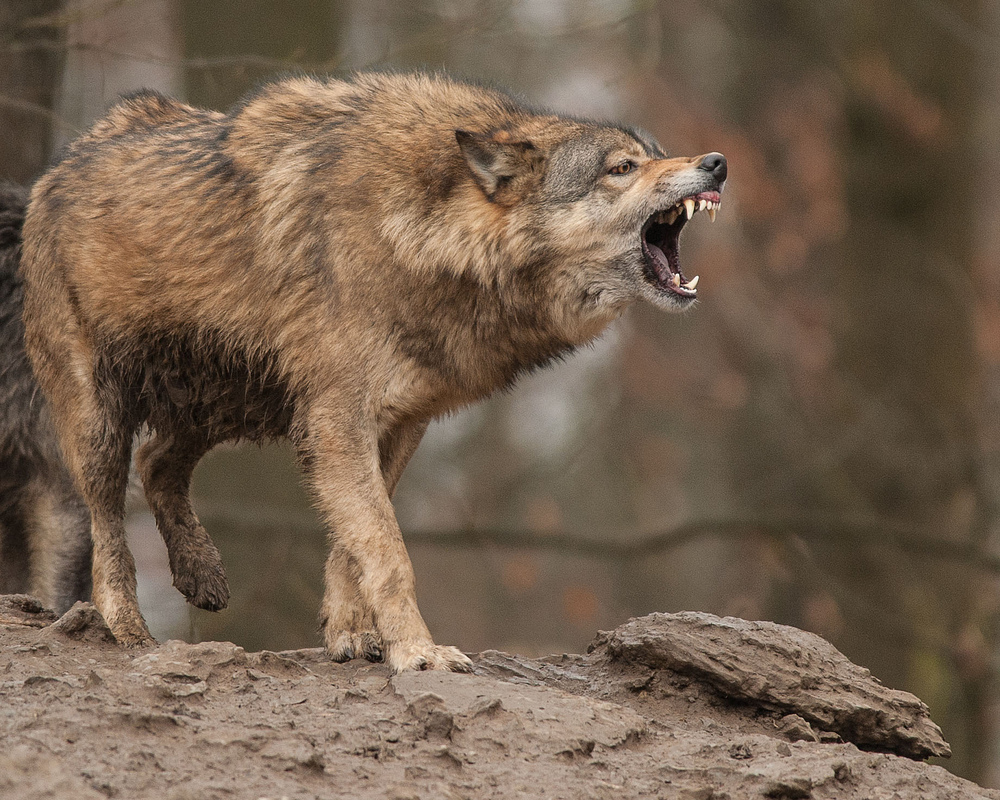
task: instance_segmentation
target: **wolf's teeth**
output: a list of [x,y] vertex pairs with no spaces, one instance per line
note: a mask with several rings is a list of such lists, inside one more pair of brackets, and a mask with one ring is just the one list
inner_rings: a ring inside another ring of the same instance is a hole
[[670,282],[673,287],[678,288],[681,286],[680,280],[680,276],[678,273],[674,273],[671,278]]
[[708,215],[713,223],[715,221],[717,212],[715,207],[708,207]]
[[687,198],[683,200],[683,204],[686,210],[688,220],[690,220],[695,212],[695,200],[692,198]]
[[683,287],[690,290],[695,290],[699,281],[699,276],[695,276],[686,283],[682,285]]

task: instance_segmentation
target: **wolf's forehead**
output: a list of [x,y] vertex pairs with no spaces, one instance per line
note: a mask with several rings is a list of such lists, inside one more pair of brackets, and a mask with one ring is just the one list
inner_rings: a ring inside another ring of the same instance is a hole
[[545,182],[548,192],[556,199],[563,201],[574,201],[586,196],[594,186],[599,177],[606,172],[606,161],[612,152],[626,152],[639,148],[637,142],[619,131],[595,126],[574,129],[555,143],[546,168]]
[[651,158],[662,158],[666,155],[653,137],[646,133],[637,129],[628,127],[598,124],[589,124],[578,128],[567,134],[560,144],[559,149],[580,154],[586,153],[599,154],[603,156],[615,151],[630,152],[638,155],[643,154]]
[[631,127],[622,127],[621,131],[641,146],[646,155],[652,158],[661,159],[666,157],[666,153],[653,136],[646,132],[640,129]]
[[644,139],[627,129],[595,125],[580,128],[567,135],[555,146],[553,154],[553,164],[564,170],[579,173],[586,173],[603,168],[608,157],[616,153],[636,156],[645,155],[652,158],[663,158],[661,149],[651,140]]

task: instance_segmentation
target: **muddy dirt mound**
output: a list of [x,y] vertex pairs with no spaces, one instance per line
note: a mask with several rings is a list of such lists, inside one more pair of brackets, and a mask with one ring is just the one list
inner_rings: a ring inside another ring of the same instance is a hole
[[119,650],[93,608],[80,603],[59,621],[29,597],[0,597],[0,796],[3,800],[133,798],[397,798],[686,798],[690,800],[733,798],[1000,798],[1000,792],[983,789],[917,759],[948,750],[920,700],[882,686],[820,638],[787,627],[698,614],[650,615],[598,636],[588,654],[529,659],[488,650],[477,657],[474,675],[424,672],[392,676],[383,665],[364,662],[330,663],[321,649],[250,653],[230,643],[187,644],[173,641],[140,653]]

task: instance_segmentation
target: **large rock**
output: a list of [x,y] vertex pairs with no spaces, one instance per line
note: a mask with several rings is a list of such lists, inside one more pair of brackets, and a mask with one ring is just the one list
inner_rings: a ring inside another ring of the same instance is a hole
[[721,694],[738,701],[800,717],[822,730],[831,731],[864,749],[892,752],[916,759],[952,754],[938,726],[931,721],[927,706],[912,694],[884,687],[867,669],[857,666],[821,637],[789,626],[693,612],[656,614],[633,620],[597,640],[613,659],[669,670],[694,677]]
[[61,617],[43,631],[43,638],[63,637],[71,640],[111,644],[116,642],[113,634],[100,613],[92,603],[78,601]]
[[1000,800],[1000,794],[960,779],[938,766],[883,752],[867,752],[830,731],[836,728],[877,750],[884,741],[912,754],[943,748],[919,701],[883,688],[822,641],[794,629],[697,615],[652,615],[603,635],[591,654],[531,658],[491,651],[475,657],[475,675],[424,672],[391,675],[385,665],[358,661],[334,664],[321,649],[251,654],[232,644],[171,642],[137,653],[107,642],[98,619],[84,606],[56,627],[36,628],[44,615],[23,598],[4,606],[11,610],[0,631],[0,800],[114,797],[155,800],[227,797],[351,797],[355,800],[408,800],[632,798],[798,800]]
[[0,625],[22,625],[27,627],[42,628],[49,625],[57,619],[57,615],[43,606],[40,600],[29,595],[23,594],[13,594],[11,595],[0,595]]

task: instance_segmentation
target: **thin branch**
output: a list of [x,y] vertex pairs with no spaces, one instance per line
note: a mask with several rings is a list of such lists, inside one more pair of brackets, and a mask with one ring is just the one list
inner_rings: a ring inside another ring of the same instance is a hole
[[28,112],[35,115],[47,118],[51,123],[75,135],[82,132],[79,128],[69,123],[56,113],[40,104],[0,94],[0,106]]
[[403,533],[408,542],[455,547],[473,547],[487,545],[548,549],[621,559],[645,558],[670,550],[698,539],[714,536],[736,539],[761,534],[783,539],[795,537],[807,540],[823,540],[842,545],[899,548],[923,557],[974,565],[1000,574],[1000,557],[985,552],[973,544],[934,536],[930,532],[880,519],[854,520],[836,516],[794,515],[692,520],[669,530],[630,541],[590,539],[566,534],[543,534],[510,530],[412,531]]
[[102,2],[96,2],[73,9],[62,8],[58,11],[37,16],[24,22],[22,27],[26,29],[31,28],[68,28],[75,24],[93,20],[102,19],[117,9],[130,5],[141,5],[144,0],[106,0]]
[[38,50],[60,52],[75,51],[83,53],[92,53],[106,57],[164,66],[198,70],[205,70],[228,66],[255,67],[278,70],[301,70],[309,72],[327,72],[341,68],[343,61],[339,58],[332,58],[322,62],[306,62],[253,54],[245,54],[211,57],[181,57],[177,58],[117,49],[104,45],[82,42],[29,41],[8,43],[2,48],[4,52],[17,53]]
[[[688,521],[668,530],[636,538],[612,537],[602,539],[583,537],[567,533],[536,533],[524,530],[493,529],[421,530],[404,531],[407,543],[453,548],[509,547],[546,550],[619,560],[648,558],[700,539],[714,537],[738,539],[761,534],[784,540],[794,538],[854,547],[901,549],[918,557],[973,566],[1000,575],[1000,557],[987,552],[974,543],[943,537],[931,530],[878,518],[850,518],[832,514],[762,514]],[[229,523],[243,527],[310,529],[320,533],[321,525],[315,517],[299,511],[261,510],[241,510],[230,505],[200,501],[196,504],[203,519],[221,524]]]

